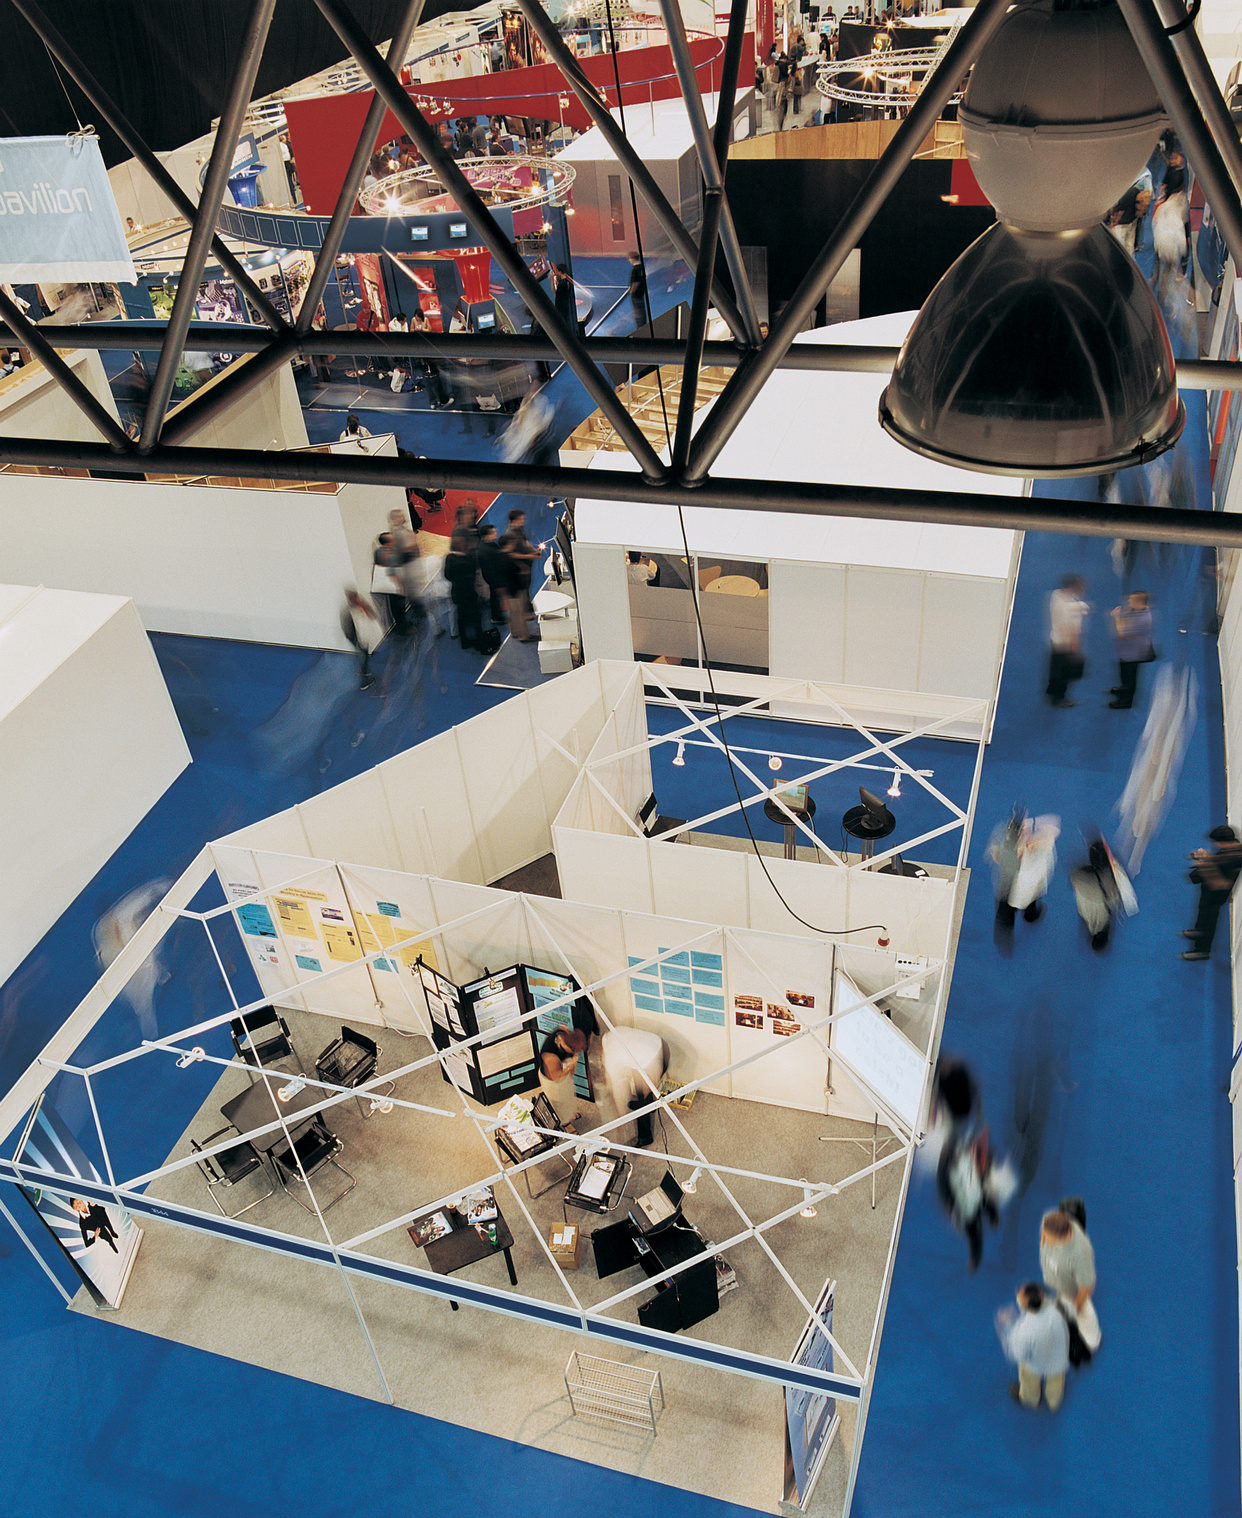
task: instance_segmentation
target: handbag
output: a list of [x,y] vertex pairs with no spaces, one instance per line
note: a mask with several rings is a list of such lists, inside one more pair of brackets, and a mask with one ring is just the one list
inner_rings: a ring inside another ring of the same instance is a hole
[[373,594],[398,595],[404,595],[404,588],[387,567],[377,563],[373,567],[371,590]]

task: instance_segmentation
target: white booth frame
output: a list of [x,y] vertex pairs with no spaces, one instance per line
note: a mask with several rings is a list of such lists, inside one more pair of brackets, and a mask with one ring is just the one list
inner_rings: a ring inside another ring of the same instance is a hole
[[[924,1046],[916,1052],[923,1065],[917,1117],[903,1119],[867,1081],[865,1073],[842,1062],[898,1146],[837,1183],[805,1184],[801,1178],[744,1171],[705,1156],[680,1122],[673,1102],[690,1087],[709,1088],[801,1041],[827,1060],[842,1058],[831,1043],[833,1023],[842,1015],[832,1001],[826,1014],[804,1022],[801,1033],[699,1076],[665,1097],[652,1089],[647,1110],[662,1112],[679,1134],[687,1151],[669,1159],[713,1175],[740,1218],[740,1231],[711,1248],[713,1253],[752,1239],[763,1249],[792,1290],[801,1312],[797,1323],[818,1319],[813,1305],[788,1275],[764,1235],[781,1221],[893,1165],[901,1163],[900,1187],[867,1353],[857,1365],[829,1335],[847,1370],[828,1375],[764,1355],[652,1331],[608,1317],[608,1312],[650,1286],[650,1281],[617,1293],[595,1307],[584,1307],[550,1252],[513,1183],[522,1166],[496,1171],[486,1184],[504,1185],[539,1239],[567,1296],[566,1306],[445,1277],[361,1253],[367,1242],[449,1199],[448,1195],[342,1241],[334,1239],[315,1202],[323,1243],[145,1196],[144,1189],[159,1179],[196,1162],[194,1155],[126,1177],[115,1174],[91,1082],[108,1070],[145,1058],[205,1060],[221,1069],[252,1070],[237,1060],[198,1054],[197,1037],[273,1000],[270,986],[255,1002],[238,1003],[212,933],[212,923],[248,903],[259,899],[270,904],[276,891],[329,869],[338,874],[347,895],[354,895],[346,866],[330,860],[275,854],[270,862],[284,871],[257,890],[200,913],[188,906],[214,871],[224,885],[242,838],[238,835],[203,850],[22,1078],[0,1103],[0,1137],[12,1133],[57,1073],[81,1078],[88,1096],[106,1173],[96,1199],[127,1207],[134,1212],[335,1268],[340,1274],[387,1400],[393,1397],[349,1278],[366,1275],[418,1291],[469,1302],[484,1309],[785,1386],[798,1386],[859,1404],[844,1510],[848,1512],[857,1472],[865,1419],[915,1146],[920,1142],[943,1019],[957,918],[951,913],[939,958],[861,998],[867,1008],[909,985],[936,980],[934,1006]],[[230,1005],[217,1016],[91,1065],[73,1058],[83,1039],[175,924],[183,919],[200,923],[227,988]],[[563,950],[547,919],[559,912],[613,913],[619,921],[644,915],[620,909],[554,901],[423,875],[405,877],[430,895],[440,889],[469,910],[426,916],[405,944],[439,938],[515,909],[539,931],[565,970],[574,971],[574,957]],[[763,973],[747,946],[766,939],[785,951],[796,948],[826,953],[829,984],[834,984],[841,957],[868,953],[822,938],[800,938],[736,925],[688,922],[656,917],[645,922],[645,932],[672,944],[636,961],[639,972],[708,941],[738,948]],[[751,1219],[728,1190],[729,1176],[743,1175],[793,1192],[793,1201],[765,1218]],[[380,1075],[358,1090],[316,1082],[324,1097],[299,1118],[340,1105],[401,1076],[441,1061],[435,1051]],[[624,1036],[625,1022],[610,1016],[602,1000],[613,986],[627,984],[637,965],[626,961],[603,975],[583,972],[578,976],[603,1026]],[[400,943],[314,975],[300,976],[292,993],[293,1004],[306,1006],[308,993],[328,987],[400,948]],[[577,684],[603,691],[642,692],[640,672],[629,666],[624,681],[610,679],[607,669],[579,671]],[[56,1176],[8,1158],[0,1160],[0,1179],[19,1185],[55,1185]],[[484,1137],[498,1124],[492,1115],[475,1112],[462,1097],[460,1113],[392,1098],[398,1104],[449,1118],[466,1115]],[[629,1113],[592,1131],[590,1139],[624,1153],[641,1154],[611,1137],[612,1131],[633,1118]],[[554,739],[549,739],[571,763],[561,768],[565,786],[583,783],[587,761],[580,761],[578,778],[571,781],[572,755]],[[414,1031],[431,1031],[400,977],[394,977],[405,991]],[[958,823],[968,833],[978,782],[977,765],[970,810]],[[566,1153],[578,1140],[566,1142],[559,1136],[558,1153]],[[956,896],[963,882],[959,862],[952,893]],[[372,1020],[387,1022],[380,1003]],[[258,835],[270,830],[271,820],[254,828]],[[261,1070],[261,1078],[271,1087],[272,1072]],[[203,1151],[209,1158],[228,1142]],[[75,1190],[89,1189],[89,1184],[76,1179]],[[261,848],[249,850],[252,860],[261,856]],[[359,910],[366,902],[351,900]]]

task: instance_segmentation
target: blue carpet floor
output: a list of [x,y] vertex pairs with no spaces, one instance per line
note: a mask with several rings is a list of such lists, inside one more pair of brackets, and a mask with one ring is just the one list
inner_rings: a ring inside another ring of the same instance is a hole
[[[1105,705],[1113,678],[1106,615],[1121,593],[1103,542],[1028,534],[993,744],[986,759],[970,862],[974,869],[943,1043],[975,1067],[996,1141],[1014,1156],[1023,1184],[974,1277],[926,1182],[913,1185],[900,1242],[854,1511],[864,1518],[944,1518],[977,1511],[998,1518],[1048,1518],[1064,1512],[1209,1517],[1238,1513],[1238,1321],[1228,1084],[1231,1003],[1227,961],[1188,965],[1176,957],[1192,903],[1184,856],[1225,813],[1219,675],[1199,596],[1202,557],[1188,550],[1140,548],[1129,584],[1154,593],[1160,652],[1190,665],[1202,681],[1200,716],[1169,817],[1136,882],[1141,908],[1102,958],[1086,947],[1064,871],[1079,860],[1081,824],[1109,822],[1146,709],[1113,713]],[[104,1515],[399,1514],[415,1502],[456,1518],[487,1504],[506,1514],[539,1508],[554,1518],[601,1506],[623,1518],[726,1518],[742,1509],[541,1453],[67,1313],[7,1224],[0,1220],[0,1337],[7,1369],[0,1400],[6,1433],[0,1511],[45,1513],[75,1479],[92,1511]],[[10,1085],[97,976],[90,926],[124,892],[182,869],[204,841],[315,793],[504,698],[474,684],[479,662],[441,639],[437,665],[359,693],[346,657],[160,635],[152,639],[196,760],[0,992],[0,1090]],[[1103,1347],[1094,1365],[1074,1377],[1058,1416],[1015,1408],[991,1321],[1019,1282],[1037,1273],[1038,1215],[1067,1191],[1085,1196],[1097,1254]],[[1019,926],[1012,958],[996,953],[984,852],[991,827],[1016,803],[1062,815],[1061,865],[1042,922]],[[1051,711],[1043,700],[1047,593],[1071,569],[1089,581],[1088,668],[1073,710]],[[694,749],[684,770],[659,760],[661,810],[689,817],[728,782],[706,750]],[[169,1027],[214,990],[209,971],[174,947],[154,1012]],[[817,755],[838,753],[839,736],[744,719],[733,730],[738,744]],[[925,742],[907,753],[957,800],[968,777],[964,749]],[[1200,505],[1209,505],[1201,403],[1178,450]],[[464,418],[419,417],[416,425],[462,426]],[[422,431],[403,445],[439,452]],[[658,711],[651,726],[667,731],[678,719]]]

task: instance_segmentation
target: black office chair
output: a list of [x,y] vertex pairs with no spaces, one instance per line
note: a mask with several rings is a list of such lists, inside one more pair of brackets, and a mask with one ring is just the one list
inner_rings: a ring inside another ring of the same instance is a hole
[[308,1184],[314,1174],[330,1165],[344,1175],[349,1184],[328,1201],[320,1203],[320,1211],[326,1211],[356,1186],[356,1179],[336,1162],[335,1156],[343,1150],[343,1143],[329,1128],[321,1115],[316,1115],[293,1141],[272,1151],[272,1158],[283,1190],[305,1210],[314,1215],[315,1210],[287,1187],[286,1180]]
[[269,1005],[230,1020],[233,1045],[238,1057],[251,1067],[265,1067],[278,1060],[292,1057],[300,1074],[305,1074],[303,1063],[293,1043],[289,1029],[283,1018],[275,1008]]
[[[376,1042],[367,1036],[342,1025],[341,1036],[326,1047],[316,1058],[316,1072],[320,1080],[352,1089],[364,1085],[373,1078],[376,1072],[381,1051]],[[389,1096],[396,1087],[390,1080],[381,1087],[372,1088],[369,1098]],[[373,1114],[369,1099],[365,1103],[360,1095],[357,1099],[362,1118],[369,1119]]]
[[[260,1156],[249,1142],[242,1141],[213,1155],[197,1160],[196,1164],[208,1184],[210,1195],[223,1216],[237,1218],[274,1194],[274,1187],[232,1215],[228,1213],[216,1195],[216,1188],[230,1188],[248,1176],[263,1169]],[[192,1139],[190,1145],[192,1151],[198,1155],[224,1135],[237,1132],[231,1125],[208,1136],[202,1144]]]

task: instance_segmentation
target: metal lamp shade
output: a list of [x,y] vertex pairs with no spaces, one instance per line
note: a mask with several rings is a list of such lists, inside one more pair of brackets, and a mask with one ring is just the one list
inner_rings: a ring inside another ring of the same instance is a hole
[[1098,226],[1083,234],[1028,234],[997,223],[965,251],[936,286],[911,328],[880,404],[880,423],[892,437],[918,453],[950,465],[995,473],[1051,478],[1098,474],[1146,462],[1175,444],[1185,422],[1185,410],[1177,394],[1175,363],[1163,319],[1146,279],[1108,231]]

